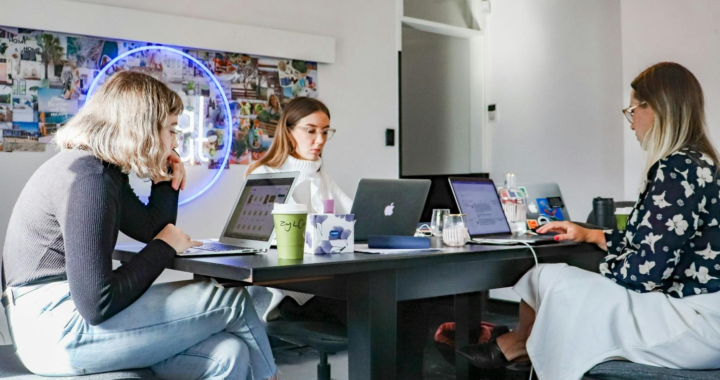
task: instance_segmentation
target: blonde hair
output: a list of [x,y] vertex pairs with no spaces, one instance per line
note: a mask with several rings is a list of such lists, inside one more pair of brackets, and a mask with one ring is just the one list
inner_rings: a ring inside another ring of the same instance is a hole
[[292,136],[291,131],[301,119],[316,112],[322,112],[330,119],[330,112],[326,105],[319,100],[307,97],[299,97],[290,101],[284,108],[276,129],[274,141],[264,157],[250,165],[246,174],[250,174],[257,168],[263,165],[266,165],[272,168],[277,168],[283,165],[287,158],[294,150],[295,144]]
[[704,98],[702,88],[694,75],[680,64],[669,62],[661,62],[647,69],[634,79],[631,85],[634,91],[634,96],[638,101],[647,103],[654,113],[654,124],[646,134],[641,144],[643,149],[647,152],[646,175],[655,163],[671,154],[684,148],[689,148],[700,152],[712,159],[716,166],[720,163],[717,152],[709,140],[706,126],[704,106]]
[[139,178],[151,178],[155,180],[166,180],[170,178],[161,134],[170,115],[179,115],[184,109],[182,99],[162,82],[148,75],[130,71],[124,71],[115,74],[95,92],[80,111],[64,126],[59,129],[53,141],[61,150],[74,149],[87,150],[101,160],[118,166],[125,173],[134,172]]

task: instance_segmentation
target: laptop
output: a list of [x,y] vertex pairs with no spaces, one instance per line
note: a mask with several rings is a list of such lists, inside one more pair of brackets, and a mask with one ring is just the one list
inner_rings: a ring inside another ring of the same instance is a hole
[[559,186],[555,183],[539,183],[535,184],[530,184],[518,187],[525,188],[528,202],[527,220],[537,220],[542,224],[552,221],[570,221],[571,217],[563,199]]
[[355,215],[355,242],[366,242],[369,235],[390,235],[413,236],[417,227],[430,186],[430,180],[386,179],[361,179],[358,185],[351,213]]
[[534,244],[555,243],[554,237],[545,235],[531,235],[527,234],[519,235],[512,234],[503,209],[496,187],[491,179],[450,177],[449,182],[459,209],[466,217],[466,224],[472,242],[483,244]]
[[285,204],[292,194],[299,172],[285,172],[283,173],[261,174],[252,174],[247,177],[242,187],[233,209],[220,236],[219,240],[199,240],[205,244],[199,247],[193,247],[177,255],[183,257],[236,254],[253,254],[266,251],[270,248],[274,235],[274,226],[272,212],[275,203]]
[[489,178],[486,173],[464,173],[460,174],[424,175],[411,175],[413,176],[402,175],[401,179],[427,179],[431,181],[430,189],[420,218],[420,222],[430,224],[432,217],[432,211],[435,209],[449,209],[451,214],[455,214],[459,213],[457,206],[448,182],[448,177],[461,177],[484,178]]

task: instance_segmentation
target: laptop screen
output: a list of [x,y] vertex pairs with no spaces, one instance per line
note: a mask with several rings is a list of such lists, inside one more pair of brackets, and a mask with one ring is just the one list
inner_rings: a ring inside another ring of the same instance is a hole
[[267,178],[265,179],[248,179],[236,206],[224,232],[223,236],[229,238],[266,241],[270,239],[274,228],[272,212],[274,203],[285,203],[295,178]]
[[495,187],[492,181],[466,181],[453,179],[451,183],[459,208],[466,216],[466,222],[469,234],[472,236],[494,234],[509,233],[511,232],[504,213]]

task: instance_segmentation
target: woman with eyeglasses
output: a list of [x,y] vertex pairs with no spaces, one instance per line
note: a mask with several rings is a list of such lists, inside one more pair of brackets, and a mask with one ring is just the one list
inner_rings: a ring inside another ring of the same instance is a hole
[[[130,71],[120,71],[111,76],[66,125],[59,129],[54,141],[61,151],[42,165],[29,180],[18,199],[9,222],[0,268],[4,304],[17,356],[31,372],[45,376],[77,376],[149,366],[160,379],[276,379],[277,369],[265,330],[244,287],[222,288],[209,281],[154,282],[180,251],[200,245],[176,226],[179,192],[184,188],[185,172],[177,153],[176,126],[184,108],[181,98],[163,83],[148,75]],[[120,231],[146,245],[138,253],[118,267],[113,269],[112,255]],[[129,184],[129,173],[152,180],[151,193],[147,204],[140,201]]]
[[647,69],[632,81],[631,104],[623,111],[647,156],[644,178],[636,205],[629,217],[626,230],[589,230],[569,222],[553,222],[540,227],[538,233],[559,232],[555,239],[592,243],[607,252],[597,274],[562,264],[543,265],[526,273],[514,288],[523,300],[520,305],[520,322],[517,328],[489,343],[465,347],[459,352],[480,368],[499,368],[513,361],[531,360],[540,379],[577,380],[597,364],[611,360],[625,360],[652,366],[696,370],[720,368],[720,179],[717,174],[718,154],[709,139],[705,123],[704,98],[700,84],[690,71],[677,63],[659,63]]
[[[309,213],[324,213],[323,200],[332,199],[335,205],[335,214],[345,214],[350,212],[352,205],[352,199],[344,193],[323,168],[322,153],[326,143],[334,134],[336,130],[330,127],[330,111],[321,101],[307,97],[297,97],[283,107],[282,114],[278,123],[273,143],[267,153],[263,158],[249,166],[247,174],[290,172],[295,171],[300,172],[292,197],[295,203],[307,205]],[[271,289],[274,298],[264,316],[267,321],[280,315],[287,320],[328,320],[344,324],[346,320],[346,304],[342,301],[300,293]]]

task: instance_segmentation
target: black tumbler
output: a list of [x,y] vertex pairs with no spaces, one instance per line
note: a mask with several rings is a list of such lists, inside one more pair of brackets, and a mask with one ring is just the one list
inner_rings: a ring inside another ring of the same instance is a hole
[[615,228],[616,224],[614,213],[614,202],[613,198],[605,198],[597,197],[593,199],[593,210],[595,217],[595,224],[602,227],[607,228]]

